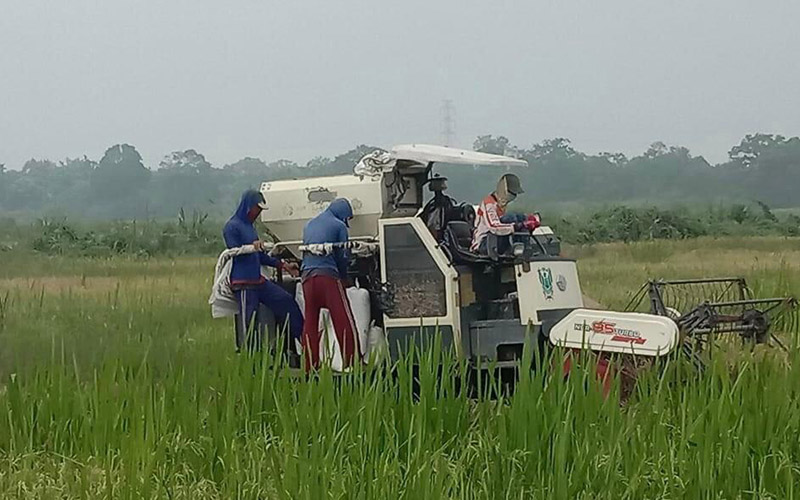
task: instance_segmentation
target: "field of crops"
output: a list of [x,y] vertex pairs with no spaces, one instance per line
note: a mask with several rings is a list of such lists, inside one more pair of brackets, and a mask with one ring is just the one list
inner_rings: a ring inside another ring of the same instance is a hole
[[[269,368],[270,359],[234,355],[231,323],[212,320],[206,303],[213,265],[211,258],[152,259],[43,257],[12,250],[0,255],[0,498],[411,498],[793,498],[800,490],[800,354],[793,346],[787,354],[763,350],[718,356],[701,377],[677,362],[640,380],[637,391],[624,407],[596,390],[585,390],[585,379],[541,372],[524,376],[512,398],[477,401],[454,389],[450,377],[438,388],[431,370],[436,356],[427,353],[422,362],[418,400],[413,398],[408,365],[401,362],[395,378],[354,375],[335,379],[328,373],[308,382]],[[610,307],[621,308],[647,277],[746,276],[758,295],[800,294],[800,239],[754,238],[609,244],[569,249],[579,259],[583,290]],[[460,370],[445,358],[445,369]]]

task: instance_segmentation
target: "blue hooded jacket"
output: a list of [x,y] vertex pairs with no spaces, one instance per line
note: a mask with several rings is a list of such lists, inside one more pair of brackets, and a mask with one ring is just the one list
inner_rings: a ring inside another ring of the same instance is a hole
[[[307,223],[303,232],[303,244],[337,243],[347,242],[349,237],[347,221],[353,217],[353,211],[349,201],[342,198],[333,201],[327,209]],[[349,260],[349,253],[345,248],[334,249],[332,254],[321,256],[306,253],[303,258],[302,269],[304,275],[316,271],[342,279],[346,279]]]
[[[262,201],[262,194],[255,190],[248,190],[243,193],[240,203],[234,214],[224,226],[223,235],[227,248],[239,247],[244,245],[251,244],[259,238],[254,226],[254,221],[250,219],[249,212]],[[234,257],[231,275],[231,286],[238,286],[257,285],[266,281],[261,274],[261,266],[281,267],[280,261],[262,252]]]

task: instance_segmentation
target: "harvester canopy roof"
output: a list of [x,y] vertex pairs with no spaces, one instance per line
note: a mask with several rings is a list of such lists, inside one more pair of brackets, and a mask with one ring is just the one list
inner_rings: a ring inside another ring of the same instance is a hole
[[421,164],[436,163],[442,163],[475,166],[521,167],[528,167],[527,161],[505,156],[434,145],[416,144],[394,146],[391,151],[391,156],[397,160],[413,161]]

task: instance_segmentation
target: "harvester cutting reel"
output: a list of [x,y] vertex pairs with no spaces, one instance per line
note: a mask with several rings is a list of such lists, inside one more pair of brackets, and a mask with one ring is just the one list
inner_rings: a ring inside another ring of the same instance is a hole
[[[609,370],[620,372],[622,386],[621,399],[626,399],[631,393],[640,370],[650,368],[655,361],[679,349],[700,370],[705,366],[703,353],[716,343],[738,341],[749,345],[774,343],[786,350],[781,338],[793,338],[800,326],[800,310],[796,298],[786,297],[757,299],[743,278],[718,278],[720,279],[656,280],[647,282],[633,297],[623,312],[589,309],[575,309],[550,330],[550,342],[576,352],[587,349],[599,353],[598,376],[603,381],[605,394],[610,390]],[[569,357],[564,367],[568,373]]]
[[778,336],[797,332],[800,325],[797,300],[792,297],[766,298],[760,299],[754,297],[744,278],[717,278],[713,279],[653,280],[645,284],[629,302],[626,311],[646,311],[654,315],[670,317],[679,328],[683,351],[699,363],[698,355],[709,348],[716,341],[723,341],[738,337],[742,341],[751,345],[774,343],[785,350],[785,345]]

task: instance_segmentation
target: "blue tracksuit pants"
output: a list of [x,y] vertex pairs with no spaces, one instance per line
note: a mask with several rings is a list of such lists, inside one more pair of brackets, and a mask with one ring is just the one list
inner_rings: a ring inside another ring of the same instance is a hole
[[243,324],[245,335],[250,331],[251,323],[259,304],[263,304],[271,310],[279,323],[288,321],[291,338],[300,340],[303,329],[303,315],[293,297],[281,287],[270,281],[268,281],[260,285],[237,290],[236,295],[240,308],[239,317]]

